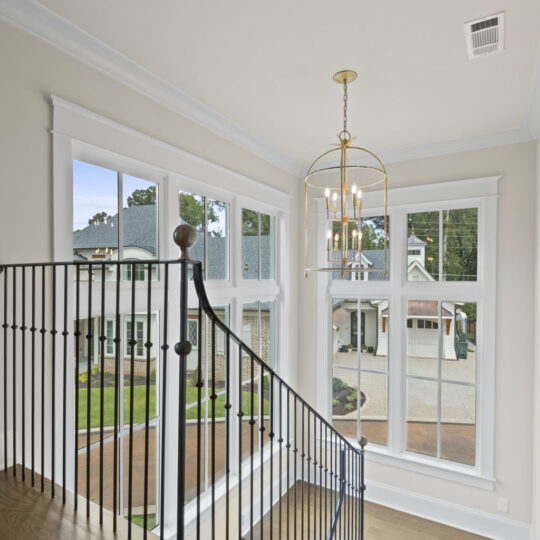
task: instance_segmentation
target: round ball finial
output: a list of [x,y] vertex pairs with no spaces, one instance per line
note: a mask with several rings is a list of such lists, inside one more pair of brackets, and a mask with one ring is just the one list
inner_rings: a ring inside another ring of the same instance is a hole
[[174,242],[180,247],[181,251],[181,259],[190,259],[189,253],[189,249],[196,243],[197,239],[197,232],[195,228],[190,225],[186,224],[181,224],[175,228],[173,235]]

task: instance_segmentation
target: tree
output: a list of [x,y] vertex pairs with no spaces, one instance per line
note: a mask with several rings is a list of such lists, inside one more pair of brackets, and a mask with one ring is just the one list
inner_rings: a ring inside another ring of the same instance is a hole
[[[443,275],[442,279],[446,281],[463,281],[476,279],[477,271],[477,251],[478,223],[477,208],[442,211],[442,217],[440,212],[421,212],[408,215],[409,234],[413,234],[426,243],[426,269],[435,279],[439,279],[439,259],[440,243],[442,242],[443,261],[442,270]],[[441,216],[443,227],[440,231]]]
[[[220,223],[220,213],[225,209],[226,203],[219,201],[206,199],[207,215],[207,222],[206,227],[204,223],[205,202],[204,198],[187,192],[181,192],[179,195],[179,214],[183,221],[201,231],[209,225],[207,224]],[[223,232],[219,230],[208,231],[212,236],[223,236]]]
[[104,223],[109,220],[113,218],[104,211],[96,213],[92,218],[91,217],[88,221],[89,225],[101,223]]
[[132,194],[127,197],[127,201],[128,207],[137,206],[152,205],[156,205],[156,186],[152,186],[145,189],[140,189],[134,190]]

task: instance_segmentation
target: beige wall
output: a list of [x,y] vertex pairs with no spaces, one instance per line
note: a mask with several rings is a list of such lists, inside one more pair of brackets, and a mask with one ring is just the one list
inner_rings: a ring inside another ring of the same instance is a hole
[[[496,415],[495,474],[497,481],[495,491],[491,492],[370,462],[367,467],[368,489],[370,480],[380,482],[496,514],[497,497],[509,498],[509,513],[498,515],[525,522],[531,521],[532,411],[532,380],[534,353],[533,299],[535,251],[535,143],[524,143],[503,147],[388,165],[390,187],[400,187],[495,175],[502,175],[500,186],[497,256]],[[298,367],[303,394],[314,403],[316,388],[314,363],[316,345],[313,337],[315,330],[315,277],[311,276],[301,284],[301,303],[304,307],[300,328],[301,359]]]

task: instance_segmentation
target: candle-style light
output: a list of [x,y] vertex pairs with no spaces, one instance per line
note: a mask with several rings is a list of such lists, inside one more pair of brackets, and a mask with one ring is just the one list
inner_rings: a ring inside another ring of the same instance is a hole
[[[348,69],[334,74],[334,81],[343,85],[343,129],[338,135],[338,143],[334,148],[323,153],[312,163],[304,179],[305,189],[305,273],[312,271],[345,272],[354,272],[362,255],[362,235],[363,189],[373,190],[382,189],[384,212],[383,220],[384,232],[384,268],[371,266],[364,271],[387,272],[387,253],[388,247],[387,228],[388,223],[387,200],[387,175],[385,167],[376,155],[360,146],[353,146],[353,138],[347,128],[348,84],[357,79],[357,73]],[[320,190],[314,199],[318,200],[324,194],[324,205],[328,228],[326,240],[327,266],[320,268],[312,268],[308,266],[310,219],[309,214],[313,199],[308,195],[311,189]]]

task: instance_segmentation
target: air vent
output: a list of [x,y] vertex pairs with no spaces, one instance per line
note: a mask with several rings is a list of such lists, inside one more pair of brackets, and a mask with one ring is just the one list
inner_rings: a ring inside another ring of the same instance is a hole
[[497,52],[503,50],[504,40],[504,12],[465,23],[465,31],[469,58],[475,58]]

